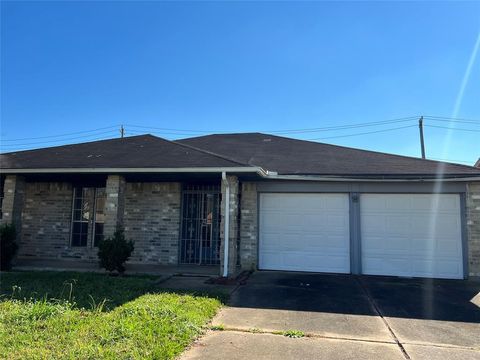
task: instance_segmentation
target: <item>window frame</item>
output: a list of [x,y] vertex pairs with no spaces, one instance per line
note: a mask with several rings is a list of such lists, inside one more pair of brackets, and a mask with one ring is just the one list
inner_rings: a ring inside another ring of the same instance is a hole
[[[106,187],[99,187],[79,185],[77,186],[73,186],[71,218],[70,239],[69,246],[73,248],[95,248],[99,246],[95,242],[96,233],[97,213],[98,205],[97,203],[99,198],[98,195],[100,189],[103,190],[104,195],[106,200]],[[82,209],[85,197],[83,195],[85,189],[93,189],[93,202],[89,210],[91,214],[86,222],[87,224],[87,239],[85,245],[73,245],[74,229],[74,224],[77,222],[83,222],[81,221],[75,221],[75,211],[79,209],[75,209],[75,202],[78,197],[76,192],[81,191]],[[104,208],[103,211],[104,214]]]

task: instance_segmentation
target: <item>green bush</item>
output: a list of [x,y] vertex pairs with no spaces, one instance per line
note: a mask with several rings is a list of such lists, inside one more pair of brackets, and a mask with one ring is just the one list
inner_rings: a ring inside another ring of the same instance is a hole
[[100,242],[99,247],[98,256],[100,260],[100,266],[108,271],[112,272],[116,270],[118,273],[123,274],[125,270],[125,263],[131,255],[134,249],[133,241],[125,239],[123,228],[117,228],[113,236],[103,240]]
[[11,269],[11,265],[13,258],[17,252],[18,246],[16,242],[16,230],[14,224],[2,224],[0,227],[0,270],[5,271]]

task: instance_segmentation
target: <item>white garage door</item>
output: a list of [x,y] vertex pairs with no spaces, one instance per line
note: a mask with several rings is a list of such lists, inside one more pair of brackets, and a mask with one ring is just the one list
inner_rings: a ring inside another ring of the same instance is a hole
[[259,269],[344,273],[350,273],[349,238],[349,199],[347,194],[260,194],[259,236]]
[[451,194],[433,195],[425,194],[362,194],[360,200],[362,270],[364,274],[404,276],[446,278],[459,279],[463,277],[463,270],[460,207],[460,200],[459,195]]

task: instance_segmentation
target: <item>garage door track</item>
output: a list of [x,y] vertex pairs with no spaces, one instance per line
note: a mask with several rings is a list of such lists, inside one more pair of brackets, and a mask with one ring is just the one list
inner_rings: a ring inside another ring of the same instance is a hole
[[412,279],[277,272],[256,272],[250,278],[247,284],[238,288],[232,295],[229,306],[223,309],[214,320],[211,330],[183,355],[185,359],[264,359],[468,359],[480,359],[480,282],[448,280]]

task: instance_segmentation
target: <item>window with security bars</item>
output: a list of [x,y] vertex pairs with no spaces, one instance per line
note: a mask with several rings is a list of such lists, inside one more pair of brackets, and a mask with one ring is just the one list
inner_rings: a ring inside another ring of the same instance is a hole
[[106,197],[105,188],[83,187],[74,187],[72,214],[71,245],[77,247],[98,246],[99,242],[103,239],[103,229],[105,218],[104,210]]
[[182,209],[180,259],[180,263],[185,264],[212,265],[220,263],[220,240],[220,186],[215,184],[188,184],[184,186],[182,193]]

